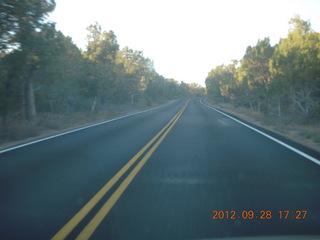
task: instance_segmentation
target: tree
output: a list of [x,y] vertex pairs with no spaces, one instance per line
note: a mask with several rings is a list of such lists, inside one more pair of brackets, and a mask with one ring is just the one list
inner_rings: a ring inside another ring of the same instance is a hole
[[83,89],[87,96],[93,99],[91,106],[91,114],[95,111],[97,103],[105,103],[112,96],[115,89],[115,84],[116,78],[115,73],[116,59],[119,48],[116,37],[113,31],[102,31],[101,27],[97,22],[86,29],[89,31],[87,38],[88,39],[87,48],[84,54],[87,64],[88,71],[86,80],[83,84]]
[[220,83],[221,77],[220,77],[222,70],[224,67],[224,65],[220,65],[216,67],[209,72],[207,77],[205,81],[207,92],[208,96],[212,99],[217,102],[221,102],[222,101],[222,97],[220,89]]
[[178,88],[178,96],[181,97],[185,97],[189,96],[189,88],[188,84],[183,81],[181,81]]
[[24,50],[29,44],[32,39],[32,33],[37,30],[38,31],[42,29],[45,24],[45,19],[49,13],[53,11],[55,7],[55,0],[2,0],[0,3],[0,27],[0,51],[6,51],[10,49],[18,47]]
[[21,62],[20,66],[22,70],[20,76],[16,77],[21,81],[21,115],[23,119],[28,119],[36,115],[36,110],[34,94],[33,83],[31,80],[33,72],[37,67],[38,59],[37,52],[39,52],[39,42],[41,45],[42,31],[50,32],[53,25],[45,22],[45,19],[48,13],[54,10],[55,6],[54,0],[6,0],[0,2],[1,11],[0,14],[0,21],[1,27],[0,34],[0,46],[2,51],[7,52],[14,49],[19,49],[21,52]]
[[270,84],[271,78],[271,74],[269,70],[269,62],[273,54],[273,48],[270,44],[269,37],[262,40],[258,40],[256,46],[252,47],[251,46],[247,47],[246,53],[240,63],[240,66],[237,71],[237,84],[242,87],[245,91],[245,95],[252,110],[255,104],[259,112],[263,104],[267,108],[267,92]]
[[190,93],[189,91],[190,96],[195,97],[200,97],[204,95],[205,91],[205,89],[200,85],[196,83],[190,83],[189,85],[189,89]]
[[20,87],[19,94],[21,100],[15,100],[21,102],[20,107],[20,111],[22,119],[29,119],[37,115],[35,93],[34,94],[35,75],[40,69],[45,67],[51,60],[52,56],[59,53],[59,48],[56,43],[57,33],[53,24],[46,24],[41,31],[35,31],[31,33],[33,40],[30,46],[27,47],[23,50],[16,49],[4,55],[2,61],[6,62],[5,66],[8,78],[8,81],[15,82],[14,85]]
[[138,94],[147,86],[145,86],[147,79],[148,75],[154,71],[153,64],[150,59],[144,57],[142,51],[135,51],[127,47],[119,52],[117,60],[118,67],[121,69],[122,75],[119,80],[118,85],[125,94],[126,96],[130,96],[130,101],[132,105],[134,102],[134,96]]
[[164,87],[165,83],[165,78],[157,73],[156,71],[152,71],[148,76],[145,83],[145,89],[144,93],[148,103],[150,104],[153,100],[156,101],[163,99],[165,96],[165,91]]
[[236,90],[235,92],[236,87],[236,83],[235,74],[236,74],[238,61],[237,60],[233,60],[230,64],[224,67],[222,74],[222,78],[220,81],[220,91],[222,96],[230,100],[235,104],[236,96]]
[[281,40],[277,46],[273,57],[270,63],[270,69],[273,77],[272,84],[278,88],[278,93],[285,94],[290,102],[291,108],[294,113],[299,113],[308,114],[310,110],[319,105],[320,99],[320,50],[319,46],[320,38],[320,34],[315,32],[312,30],[309,22],[301,20],[300,16],[296,16],[289,21],[291,25],[287,38]]
[[65,114],[74,111],[80,103],[80,83],[84,75],[85,68],[82,54],[76,45],[75,46],[70,38],[65,36],[60,32],[58,32],[55,38],[47,42],[48,46],[41,56],[41,65],[38,70],[34,72],[33,80],[37,88],[36,97],[38,104],[42,111],[49,111],[53,113],[63,113]]
[[231,100],[235,100],[235,92],[236,84],[235,77],[237,61],[233,61],[232,63],[227,66],[223,65],[220,65],[210,71],[207,78],[205,84],[206,82],[207,93],[211,98],[217,102],[222,102],[228,99]]
[[23,64],[23,55],[21,51],[15,51],[8,54],[1,56],[0,61],[0,110],[2,117],[2,122],[4,125],[7,121],[7,118],[9,113],[14,111],[18,111],[20,106],[21,106],[20,102],[21,88],[20,78],[22,74],[21,64]]
[[290,26],[287,38],[281,39],[277,45],[272,47],[268,38],[258,41],[256,45],[247,47],[244,57],[241,59],[239,68],[235,64],[227,66],[220,65],[210,71],[206,80],[206,87],[208,96],[218,102],[234,99],[234,103],[249,107],[253,110],[262,110],[266,114],[276,114],[280,117],[287,114],[295,114],[295,116],[319,116],[320,112],[320,34],[312,30],[309,22],[302,20],[299,16],[295,16],[290,21]]

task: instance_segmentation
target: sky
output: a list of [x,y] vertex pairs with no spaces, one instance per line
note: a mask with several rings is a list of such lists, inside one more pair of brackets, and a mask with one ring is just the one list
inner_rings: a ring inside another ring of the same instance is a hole
[[218,65],[230,63],[233,59],[240,60],[243,56],[248,45],[255,46],[258,40],[269,36],[272,45],[278,43],[281,38],[286,38],[289,28],[289,19],[298,14],[304,20],[309,20],[314,31],[320,32],[320,0],[270,0],[266,1],[258,0],[56,0],[56,7],[53,13],[49,15],[49,20],[56,22],[56,28],[72,38],[73,42],[80,48],[85,49],[86,43],[87,27],[97,21],[105,31],[113,30],[116,36],[121,49],[127,46],[132,49],[142,51],[144,56],[151,59],[157,72],[167,78],[173,78],[178,81],[183,81],[188,83],[195,82],[205,87],[205,79],[210,71]]

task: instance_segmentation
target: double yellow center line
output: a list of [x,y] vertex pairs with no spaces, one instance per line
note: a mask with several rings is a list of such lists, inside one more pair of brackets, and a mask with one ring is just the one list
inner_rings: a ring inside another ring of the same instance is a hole
[[[52,238],[52,240],[58,240],[65,239],[73,230],[107,193],[128,170],[138,159],[142,158],[114,192],[101,208],[85,227],[80,233],[77,237],[78,240],[89,239],[96,229],[106,216],[114,205],[131,182],[137,174],[153,153],[171,130],[185,110],[189,102],[187,102],[174,117],[167,123],[165,127],[152,138],[141,150],[114,175],[77,214],[68,221]],[[146,154],[142,157],[142,156],[146,151]]]

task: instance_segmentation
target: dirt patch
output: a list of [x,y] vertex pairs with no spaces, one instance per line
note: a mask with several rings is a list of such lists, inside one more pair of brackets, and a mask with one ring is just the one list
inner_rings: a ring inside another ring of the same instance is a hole
[[250,109],[242,107],[235,107],[231,104],[227,103],[215,104],[206,99],[205,103],[216,108],[220,109],[225,112],[232,114],[253,124],[271,131],[283,136],[287,138],[319,152],[320,152],[320,122],[315,123],[306,125],[299,124],[294,122],[287,119],[280,119],[277,117],[266,117],[262,114],[257,112],[251,111]]

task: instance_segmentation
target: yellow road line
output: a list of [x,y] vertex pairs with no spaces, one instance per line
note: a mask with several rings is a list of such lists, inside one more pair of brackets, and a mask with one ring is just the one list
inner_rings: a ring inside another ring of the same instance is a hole
[[92,209],[102,198],[113,186],[127,171],[147,150],[161,135],[166,129],[168,129],[173,122],[175,125],[175,120],[180,116],[186,107],[187,102],[174,117],[167,123],[165,127],[161,129],[159,133],[148,142],[133,158],[113,176],[99,191],[93,198],[89,200],[85,206],[77,213],[50,239],[54,240],[58,240],[65,239],[70,233],[83,219]]
[[178,120],[179,118],[182,114],[186,107],[186,105],[185,105],[180,113],[169,128],[166,131],[152,147],[126,178],[98,212],[78,236],[75,240],[82,240],[89,239],[96,229],[106,216],[117,201],[128,186],[150,157],[164,139]]

